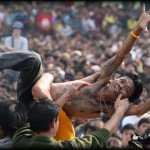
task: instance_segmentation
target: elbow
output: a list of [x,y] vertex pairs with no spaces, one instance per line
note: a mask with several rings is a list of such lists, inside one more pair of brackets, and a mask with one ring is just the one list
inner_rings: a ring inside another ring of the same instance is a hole
[[33,96],[33,97],[38,98],[40,98],[44,92],[43,93],[44,89],[43,91],[42,88],[38,85],[34,85],[32,88],[31,92]]

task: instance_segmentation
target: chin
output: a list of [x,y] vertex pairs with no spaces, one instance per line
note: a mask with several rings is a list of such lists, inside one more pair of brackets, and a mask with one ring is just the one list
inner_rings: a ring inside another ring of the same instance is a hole
[[118,96],[118,95],[115,94],[115,96],[113,92],[113,94],[109,94],[108,98],[106,98],[106,101],[109,102],[115,102]]

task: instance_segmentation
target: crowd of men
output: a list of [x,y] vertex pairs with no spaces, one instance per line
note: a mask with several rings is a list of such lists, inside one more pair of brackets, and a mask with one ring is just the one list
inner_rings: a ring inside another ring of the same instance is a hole
[[[23,51],[34,51],[40,54],[43,62],[44,72],[50,72],[54,77],[54,83],[69,81],[80,79],[96,72],[101,69],[102,64],[110,58],[116,53],[131,30],[137,25],[137,21],[140,14],[141,3],[138,2],[127,8],[121,3],[114,3],[113,7],[103,2],[88,3],[86,2],[70,2],[66,1],[62,2],[32,2],[24,2],[14,3],[12,2],[0,4],[0,35],[1,39],[0,52],[12,51],[16,49]],[[150,64],[149,33],[142,32],[142,33],[136,43],[129,55],[124,61],[119,69],[115,72],[114,77],[118,77],[122,75],[123,71],[130,72],[137,72],[144,85],[144,87],[141,97],[134,103],[142,103],[148,99],[150,95],[149,91],[150,87]],[[132,136],[140,138],[149,135],[150,121],[150,113],[148,112],[141,116],[135,116],[123,117],[114,133],[110,136],[107,146],[108,148],[119,147],[126,147],[135,143],[129,142]],[[16,99],[16,92],[18,73],[8,69],[0,72],[0,98],[3,99],[12,98]],[[109,119],[104,117],[101,119],[72,119],[75,128],[77,137],[82,137],[91,133],[104,127],[104,123]],[[136,131],[138,134],[134,135]]]

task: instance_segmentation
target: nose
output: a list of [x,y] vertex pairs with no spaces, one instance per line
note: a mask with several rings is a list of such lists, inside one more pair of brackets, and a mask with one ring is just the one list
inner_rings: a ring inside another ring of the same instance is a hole
[[118,85],[121,92],[122,88],[123,90],[124,85],[119,83]]
[[123,90],[125,85],[122,84],[118,84],[120,91],[120,92],[124,94],[124,90]]

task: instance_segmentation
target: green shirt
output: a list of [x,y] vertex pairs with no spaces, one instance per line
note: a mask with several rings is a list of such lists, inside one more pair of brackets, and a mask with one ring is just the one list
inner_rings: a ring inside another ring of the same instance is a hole
[[60,148],[58,149],[62,148],[67,149],[65,148],[78,149],[89,149],[102,148],[106,148],[107,141],[110,136],[110,134],[108,130],[103,128],[99,131],[93,133],[82,138],[77,138],[76,136],[73,140],[67,141],[57,141],[53,138],[52,137],[48,137],[36,135],[35,134],[30,128],[29,124],[27,124],[22,128],[20,129],[14,134],[13,139],[13,148]]

